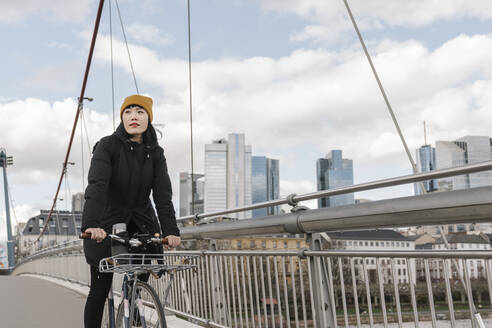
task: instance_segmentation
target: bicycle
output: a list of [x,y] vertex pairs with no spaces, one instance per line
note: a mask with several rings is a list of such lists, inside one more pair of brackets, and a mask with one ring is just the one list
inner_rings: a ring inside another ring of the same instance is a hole
[[[102,274],[111,272],[124,274],[122,286],[121,299],[116,316],[114,316],[114,297],[112,287],[109,294],[102,321],[102,327],[113,328],[129,328],[133,327],[156,328],[167,328],[163,306],[154,288],[149,284],[139,279],[139,275],[150,274],[158,279],[164,274],[169,274],[170,278],[164,291],[164,303],[166,303],[174,276],[179,271],[193,268],[197,266],[190,264],[190,260],[193,256],[184,257],[180,263],[168,263],[166,254],[122,253],[101,260],[99,264],[99,270]],[[129,238],[108,233],[108,237],[124,246],[128,247],[128,251],[145,249],[149,244],[167,244],[167,238],[145,234],[136,234]],[[81,233],[80,238],[89,239],[91,233]]]

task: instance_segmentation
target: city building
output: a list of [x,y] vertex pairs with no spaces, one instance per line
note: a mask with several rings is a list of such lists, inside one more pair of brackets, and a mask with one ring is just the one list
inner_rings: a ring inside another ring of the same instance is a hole
[[[341,249],[353,251],[404,251],[415,250],[415,242],[396,231],[388,229],[381,229],[377,230],[346,231],[342,232],[326,232],[329,239],[329,247],[333,249]],[[393,279],[392,267],[395,269],[394,275],[397,283],[410,283],[410,276],[415,284],[415,259],[408,259],[409,264],[405,258],[395,258],[392,266],[391,262],[391,258],[379,258],[383,282],[386,284],[392,283]],[[359,279],[364,279],[363,274],[363,262],[365,259],[366,268],[370,283],[377,283],[377,258],[372,258],[368,257],[364,258],[354,258],[354,263],[358,273]],[[351,264],[347,261],[344,265],[349,269]],[[413,273],[409,276],[408,267]]]
[[31,218],[26,222],[21,234],[18,237],[17,254],[24,256],[28,255],[35,251],[40,245],[45,246],[51,246],[71,240],[78,239],[81,229],[82,212],[58,211],[53,211],[50,221],[43,237],[38,245],[34,244],[42,230],[49,215],[50,210],[41,210],[39,214]]
[[[462,166],[466,164],[466,157],[465,150],[453,141],[436,141],[436,169],[441,169],[453,167]],[[437,180],[437,187],[439,191],[448,191],[461,189],[465,189],[469,187],[466,175],[461,175],[459,176],[455,176],[443,178]]]
[[[251,205],[251,146],[245,144],[245,138],[244,134],[230,133],[227,140],[223,139],[215,141],[211,144],[205,144],[205,171],[204,194],[204,212],[211,212]],[[229,215],[241,219],[251,217],[251,211],[238,213]]]
[[[187,216],[193,214],[199,213],[203,213],[204,209],[204,174],[194,174],[193,180],[191,174],[186,172],[181,172],[180,175],[179,200],[179,217]],[[194,192],[194,198],[193,200],[192,193],[192,189]],[[194,183],[194,186],[191,184]]]
[[[492,139],[488,136],[466,136],[452,141],[436,141],[436,145],[435,150],[429,145],[424,146],[417,150],[417,163],[421,172],[429,171],[435,169],[441,169],[455,167],[492,160]],[[480,187],[490,185],[492,185],[492,171],[481,172],[449,177],[428,181],[424,183],[428,192],[437,191],[448,191]],[[444,226],[444,233],[477,231],[488,232],[492,232],[492,225],[481,223],[472,227],[468,224],[457,224]],[[418,233],[428,233],[435,236],[440,234],[437,226],[426,226],[418,229]],[[415,194],[421,194],[419,184],[415,184]],[[433,166],[433,155],[435,164]]]
[[[271,159],[264,156],[252,156],[252,163],[251,183],[252,187],[252,204],[278,199],[279,199],[279,161],[275,159]],[[251,212],[253,217],[261,217],[269,215],[275,215],[279,213],[279,209],[278,205],[273,207],[255,209]]]
[[[441,169],[492,160],[492,139],[488,136],[466,136],[453,141],[436,141],[436,168]],[[486,171],[484,172],[473,173],[455,177],[451,177],[438,179],[438,189],[443,191],[473,188],[483,186],[492,185],[492,171]]]
[[433,245],[436,241],[436,238],[432,237],[430,234],[424,233],[423,234],[413,235],[407,236],[407,237],[410,241],[414,241],[415,245],[415,249],[432,249]]
[[[446,235],[450,250],[466,250],[470,251],[487,250],[491,250],[490,240],[486,234],[477,234],[455,233]],[[486,260],[482,259],[472,259],[474,260],[469,260],[467,265],[469,277],[473,279],[486,278]],[[441,279],[445,278],[443,269],[445,269],[443,260],[438,259],[434,259],[430,261],[430,274],[432,279]],[[450,278],[456,279],[459,277],[458,272],[464,274],[462,261],[458,261],[458,270],[452,263],[448,262],[449,266],[447,270],[451,272]],[[445,244],[442,238],[439,238],[432,246],[432,250],[443,250],[447,249]],[[423,264],[418,264],[418,271],[419,277],[425,277],[423,269]]]
[[[430,145],[424,145],[419,148],[416,152],[416,160],[417,168],[419,172],[428,172],[434,170],[436,167],[436,155],[435,148]],[[434,178],[433,180],[427,180],[422,182],[424,185],[426,192],[432,192],[437,190],[437,182]],[[423,194],[420,183],[414,183],[414,189],[415,195],[419,195]]]
[[[317,190],[328,190],[353,185],[353,161],[350,159],[346,159],[342,158],[342,150],[332,150],[326,157],[317,160]],[[343,205],[354,204],[354,193],[349,193],[340,195],[322,198],[318,199],[318,208],[339,206]]]
[[84,192],[79,192],[72,195],[72,212],[82,212],[85,204]]

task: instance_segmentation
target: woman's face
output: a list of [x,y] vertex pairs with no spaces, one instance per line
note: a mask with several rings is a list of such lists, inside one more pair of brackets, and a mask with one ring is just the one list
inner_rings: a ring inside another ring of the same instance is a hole
[[148,126],[149,117],[146,111],[142,108],[138,106],[132,106],[125,109],[122,115],[122,119],[126,132],[131,135],[139,135],[143,134],[146,130]]

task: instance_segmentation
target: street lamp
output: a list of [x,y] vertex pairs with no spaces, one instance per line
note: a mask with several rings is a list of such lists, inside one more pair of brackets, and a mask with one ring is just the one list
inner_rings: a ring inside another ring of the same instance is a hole
[[8,248],[8,256],[9,268],[13,268],[15,264],[14,252],[11,222],[10,217],[10,206],[8,192],[8,184],[6,170],[7,166],[13,165],[13,156],[7,156],[5,148],[0,148],[0,166],[2,166],[3,172],[4,184],[5,206],[6,210],[7,226]]

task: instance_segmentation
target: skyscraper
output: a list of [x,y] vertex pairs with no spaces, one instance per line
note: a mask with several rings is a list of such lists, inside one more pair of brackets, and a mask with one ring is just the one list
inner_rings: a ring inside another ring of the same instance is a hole
[[[440,169],[487,161],[492,159],[492,139],[487,136],[466,136],[453,141],[436,141],[436,168]],[[479,187],[488,185],[492,185],[492,171],[481,172],[463,175],[454,177],[442,178],[438,180],[438,190],[455,190]]]
[[[436,158],[435,149],[429,145],[422,145],[416,152],[417,164],[417,168],[419,172],[427,172],[436,169]],[[427,192],[432,192],[437,190],[437,182],[435,179],[433,180],[422,181]],[[424,194],[421,189],[420,183],[414,183],[414,189],[415,195]]]
[[[466,164],[466,155],[464,149],[454,142],[452,141],[436,141],[436,169],[441,169],[453,167],[462,166]],[[445,191],[463,189],[469,188],[466,175],[461,175],[438,179],[437,183],[438,190]]]
[[225,139],[221,139],[213,142],[212,144],[205,144],[205,184],[204,201],[205,213],[227,209],[227,143]]
[[84,192],[79,192],[72,195],[72,212],[82,212],[85,204]]
[[[318,191],[338,188],[353,185],[353,161],[349,159],[342,159],[342,150],[333,150],[323,158],[317,160],[317,187]],[[354,204],[354,194],[352,193],[328,197],[318,199],[318,208],[327,207],[332,207],[351,204]]]
[[[472,164],[492,160],[492,139],[488,136],[466,136],[457,140],[456,143],[460,145],[464,148],[466,157],[466,164]],[[492,171],[483,171],[485,172],[480,172],[468,174],[469,188],[481,187],[482,186],[492,185]]]
[[[185,216],[196,213],[203,213],[204,208],[203,207],[204,199],[203,201],[204,193],[204,183],[203,174],[194,174],[193,184],[195,184],[192,189],[192,176],[189,172],[180,172],[180,184],[179,197],[180,209],[179,216]],[[192,194],[192,190],[193,188],[195,193],[193,200]]]
[[[251,179],[252,183],[252,202],[253,204],[267,201],[277,199],[279,198],[279,161],[277,160],[268,158],[264,156],[252,156],[252,175]],[[259,217],[278,214],[279,210],[278,206],[258,209],[253,209],[253,217]]]
[[[453,141],[436,141],[435,154],[435,165],[434,169],[441,169],[462,166],[468,164],[492,160],[492,139],[487,136],[466,136]],[[474,173],[437,179],[434,184],[434,190],[447,191],[472,188],[484,186],[488,185],[492,185],[492,171]],[[445,233],[460,231],[467,231],[473,228],[468,224],[445,225],[444,229]],[[419,233],[426,232],[435,235],[439,233],[437,226],[426,226],[419,229]],[[492,225],[481,223],[474,226],[474,230],[492,232]],[[422,146],[417,152],[417,157],[419,160],[419,152],[422,157]]]
[[[229,208],[234,208],[249,205],[251,204],[251,145],[245,145],[245,139],[244,134],[237,134],[233,133],[228,135],[228,140],[222,139],[209,144],[205,145],[205,185],[204,200],[205,212],[219,211]],[[229,216],[241,219],[251,216],[251,211],[234,214]]]

